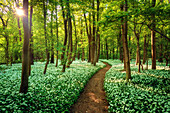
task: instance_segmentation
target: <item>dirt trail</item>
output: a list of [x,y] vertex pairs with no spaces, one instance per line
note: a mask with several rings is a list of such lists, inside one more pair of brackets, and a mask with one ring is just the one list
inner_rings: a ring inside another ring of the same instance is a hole
[[77,102],[78,103],[75,103],[72,107],[70,111],[70,113],[108,113],[108,103],[106,99],[105,93],[103,87],[104,80],[105,76],[105,73],[112,67],[106,63],[103,64],[106,64],[106,67],[100,70],[90,79],[85,88],[83,92],[80,96]]

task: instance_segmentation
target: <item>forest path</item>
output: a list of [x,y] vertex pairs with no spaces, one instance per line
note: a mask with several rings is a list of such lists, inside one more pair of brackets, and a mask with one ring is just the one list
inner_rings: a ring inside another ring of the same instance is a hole
[[72,107],[70,111],[70,113],[108,113],[108,103],[106,99],[105,93],[103,87],[104,83],[105,73],[112,67],[109,64],[105,63],[103,64],[106,64],[106,67],[102,69],[101,69],[95,74],[93,76],[89,81],[84,89],[84,90],[80,96],[78,100]]

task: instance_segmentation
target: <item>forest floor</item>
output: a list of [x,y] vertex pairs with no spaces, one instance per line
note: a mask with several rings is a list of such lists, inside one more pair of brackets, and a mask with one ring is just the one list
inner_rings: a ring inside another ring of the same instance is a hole
[[111,67],[109,64],[105,63],[103,64],[106,64],[106,67],[100,70],[95,74],[94,75],[89,81],[84,89],[84,90],[81,95],[80,95],[78,100],[71,108],[70,112],[73,113],[108,113],[108,103],[106,99],[105,93],[103,87],[104,82],[105,74]]

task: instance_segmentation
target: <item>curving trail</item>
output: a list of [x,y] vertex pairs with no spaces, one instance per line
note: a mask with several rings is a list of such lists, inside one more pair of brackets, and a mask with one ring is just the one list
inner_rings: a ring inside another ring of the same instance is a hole
[[106,63],[103,64],[106,64],[106,67],[100,70],[95,74],[94,75],[89,81],[86,86],[84,90],[80,96],[78,100],[72,107],[70,111],[70,113],[108,113],[108,103],[106,99],[105,93],[103,87],[104,80],[105,76],[105,73],[112,67]]

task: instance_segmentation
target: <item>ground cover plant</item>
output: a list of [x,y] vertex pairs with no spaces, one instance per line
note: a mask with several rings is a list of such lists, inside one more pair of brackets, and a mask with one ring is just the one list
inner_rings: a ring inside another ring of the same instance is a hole
[[70,68],[66,69],[66,72],[62,73],[61,70],[62,70],[62,66],[60,66],[56,68],[54,64],[49,64],[48,69],[46,74],[44,75],[42,70],[43,70],[45,62],[35,62],[35,63],[32,67],[32,73],[30,77],[29,75],[29,87],[28,92],[27,94],[23,94],[19,93],[19,87],[21,79],[21,64],[13,64],[13,66],[9,66],[1,65],[0,76],[0,112],[55,112],[66,112],[74,102],[75,102],[82,91],[87,82],[95,72],[97,72],[99,69],[104,67],[105,66],[102,62],[97,63],[97,66],[93,66],[85,61],[84,61],[76,60],[78,61],[74,61]]
[[111,66],[112,64],[112,68],[107,72],[105,77],[104,88],[107,94],[107,99],[109,102],[109,112],[134,112],[132,113],[139,112],[152,112],[150,113],[157,112],[162,112],[166,113],[170,112],[170,102],[169,104],[170,98],[170,90],[169,92],[170,86],[170,70],[163,70],[165,69],[157,70],[145,70],[140,73],[137,73],[137,66],[135,66],[131,65],[132,71],[132,76],[131,74],[132,80],[128,83],[126,83],[125,78],[126,72],[122,71],[123,67],[123,64],[118,60],[103,60],[101,61],[108,62]]

